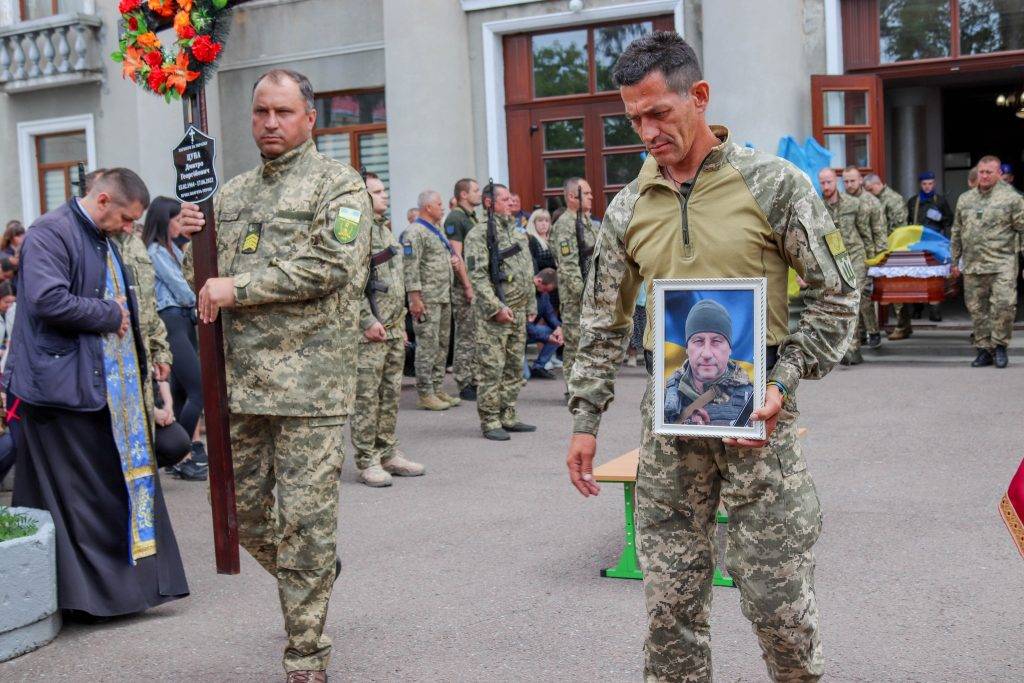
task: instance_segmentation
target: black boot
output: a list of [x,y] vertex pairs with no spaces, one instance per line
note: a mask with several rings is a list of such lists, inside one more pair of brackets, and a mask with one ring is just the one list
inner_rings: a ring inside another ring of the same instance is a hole
[[208,455],[204,443],[197,441],[192,443],[191,447],[192,455],[192,459],[195,464],[202,466],[208,466]]
[[939,306],[936,304],[929,304],[929,320],[933,322],[940,322],[943,320]]
[[1002,369],[1007,367],[1008,361],[1006,347],[1002,346],[997,346],[994,351],[994,363],[996,368]]
[[971,363],[971,367],[985,367],[993,364],[993,358],[991,353],[985,349],[978,349],[978,353],[974,361]]
[[459,394],[459,398],[466,401],[477,401],[477,391],[476,386],[472,385],[468,385],[460,390]]
[[881,347],[881,338],[880,333],[873,333],[868,336],[867,344],[868,348],[875,349]]

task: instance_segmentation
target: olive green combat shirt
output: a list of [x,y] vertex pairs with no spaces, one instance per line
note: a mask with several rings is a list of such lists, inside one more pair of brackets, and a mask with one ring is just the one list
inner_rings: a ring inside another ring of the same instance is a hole
[[[526,232],[517,227],[513,218],[495,215],[494,220],[499,252],[515,245],[521,246],[519,252],[503,261],[500,269],[505,274],[504,285],[505,306],[513,310],[525,309],[528,316],[537,315],[536,290],[533,280],[533,265]],[[467,268],[475,295],[473,303],[474,309],[483,320],[489,320],[500,311],[503,305],[497,295],[489,275],[489,252],[487,244],[487,223],[483,222],[474,227],[464,244]]]
[[476,217],[467,214],[461,206],[455,206],[449,213],[444,222],[444,232],[449,240],[464,243],[469,232],[476,224]]
[[[638,177],[618,193],[606,212],[582,302],[581,341],[569,386],[575,433],[597,433],[601,416],[614,398],[614,376],[625,355],[631,331],[634,305],[639,286],[648,291],[648,323],[644,338],[645,349],[653,350],[653,280],[671,278],[767,278],[767,345],[778,345],[778,359],[768,378],[782,382],[793,395],[801,378],[822,378],[845,353],[857,322],[859,295],[849,256],[840,234],[806,176],[788,161],[729,142],[727,128],[712,126],[721,143],[705,157],[686,199],[662,173],[653,154],[645,162]],[[803,312],[796,332],[788,332],[788,267],[795,268],[807,285],[822,292]]]
[[869,223],[871,230],[871,238],[865,240],[864,245],[867,258],[872,258],[877,254],[887,249],[888,244],[887,240],[888,232],[886,225],[883,207],[880,200],[862,187],[857,194],[847,193],[848,195],[857,199],[863,206],[869,218]]
[[[228,181],[215,199],[219,275],[235,277],[236,307],[222,310],[230,411],[234,413],[283,416],[336,417],[349,415],[354,392],[359,311],[368,270],[372,215],[369,196],[358,172],[320,153],[311,140]],[[192,280],[191,248],[186,254],[186,275]]]
[[995,273],[1015,267],[1019,236],[1024,232],[1024,198],[1005,182],[999,182],[986,193],[977,188],[971,189],[960,196],[957,202],[951,234],[951,256],[954,264],[963,257],[962,273],[969,274]]
[[879,201],[883,210],[883,216],[886,227],[887,234],[891,234],[895,228],[907,226],[908,208],[901,195],[896,192],[887,185],[883,185],[883,189],[876,197]]
[[869,214],[861,209],[861,205],[856,198],[837,190],[836,195],[837,200],[834,204],[823,198],[823,202],[833,222],[840,231],[850,257],[854,263],[866,261],[864,242],[872,240],[872,233]]
[[[555,260],[559,294],[559,298],[566,303],[579,301],[583,292],[583,278],[579,264],[579,253],[575,226],[576,212],[566,209],[552,227],[548,240],[549,248]],[[584,221],[584,237],[585,247],[593,247],[597,239],[597,230],[590,219],[586,217]]]
[[[372,226],[371,255],[376,254],[391,246],[394,250],[394,254],[389,260],[375,268],[376,280],[389,287],[387,292],[375,292],[375,300],[381,323],[385,327],[387,340],[403,338],[405,327],[405,289],[404,285],[402,247],[394,236],[389,223],[384,217],[375,217]],[[360,328],[364,331],[370,328],[377,320],[372,313],[368,298],[364,295],[360,311]],[[359,343],[371,343],[364,335],[360,335]]]
[[[420,292],[424,303],[450,303],[454,273],[451,263],[451,255],[441,238],[417,221],[410,224],[402,235],[404,262],[403,269],[406,292]],[[443,235],[443,231],[439,227],[438,232]]]

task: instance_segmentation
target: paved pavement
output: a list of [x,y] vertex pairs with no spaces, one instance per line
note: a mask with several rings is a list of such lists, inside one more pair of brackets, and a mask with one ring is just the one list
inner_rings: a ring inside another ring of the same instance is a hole
[[[533,381],[523,392],[522,417],[541,426],[538,432],[498,445],[480,439],[472,404],[441,414],[413,410],[415,393],[407,386],[399,426],[405,451],[428,464],[429,475],[375,491],[357,484],[351,461],[345,464],[341,501],[341,550],[346,564],[332,601],[328,629],[335,643],[331,680],[386,681],[638,681],[645,621],[640,582],[601,579],[597,570],[614,563],[621,546],[622,488],[607,484],[598,499],[583,500],[568,486],[563,465],[568,426],[560,381]],[[864,352],[869,362],[800,386],[801,421],[809,430],[803,445],[822,500],[825,527],[819,544],[817,582],[829,679],[840,681],[1007,681],[1024,679],[1019,636],[1024,604],[1024,562],[1012,545],[995,510],[997,501],[1021,458],[1024,345],[1014,342],[1009,370],[968,368],[972,355],[964,331],[939,330]],[[54,644],[0,667],[0,681],[121,678],[276,681],[283,639],[274,583],[244,552],[240,577],[217,576],[213,570],[209,515],[203,486],[165,479],[165,490],[189,577],[193,596],[138,617],[92,627],[67,626]],[[766,680],[754,635],[740,613],[735,589],[715,588],[713,616],[714,664],[721,681]],[[643,371],[627,368],[622,371],[618,399],[603,422],[599,461],[636,447]]]

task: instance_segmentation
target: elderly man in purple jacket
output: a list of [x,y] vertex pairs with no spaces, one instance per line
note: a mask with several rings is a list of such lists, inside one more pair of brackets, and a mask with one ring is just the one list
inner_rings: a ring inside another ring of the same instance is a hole
[[77,198],[39,218],[26,233],[18,276],[19,308],[12,335],[10,384],[20,425],[13,504],[49,510],[56,528],[59,606],[69,615],[90,618],[134,613],[189,594],[183,568],[160,488],[143,396],[145,382],[168,375],[168,365],[150,368],[138,322],[134,285],[110,236],[141,217],[150,201],[145,184],[133,171],[117,167],[102,174],[82,200]]

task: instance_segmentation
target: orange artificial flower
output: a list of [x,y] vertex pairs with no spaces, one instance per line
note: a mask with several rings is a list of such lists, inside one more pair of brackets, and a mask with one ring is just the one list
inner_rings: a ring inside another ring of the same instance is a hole
[[157,49],[161,48],[161,43],[156,34],[151,31],[140,35],[136,39],[136,44],[143,48]]
[[175,11],[175,0],[148,0],[148,6],[150,10],[163,17],[171,17]]
[[167,77],[166,81],[168,90],[172,88],[176,89],[179,94],[184,94],[188,82],[195,80],[200,76],[199,72],[192,71],[188,70],[189,58],[186,52],[183,50],[178,53],[177,58],[173,67],[166,69]]
[[[175,16],[173,24],[174,29],[179,38],[191,37],[189,29],[193,29],[188,11],[181,10]],[[190,32],[194,36],[194,30]]]
[[177,0],[177,3],[181,11],[188,13],[192,11],[193,0]]
[[122,74],[124,79],[134,80],[135,75],[138,70],[145,66],[142,56],[142,50],[133,46],[126,48],[122,68]]

